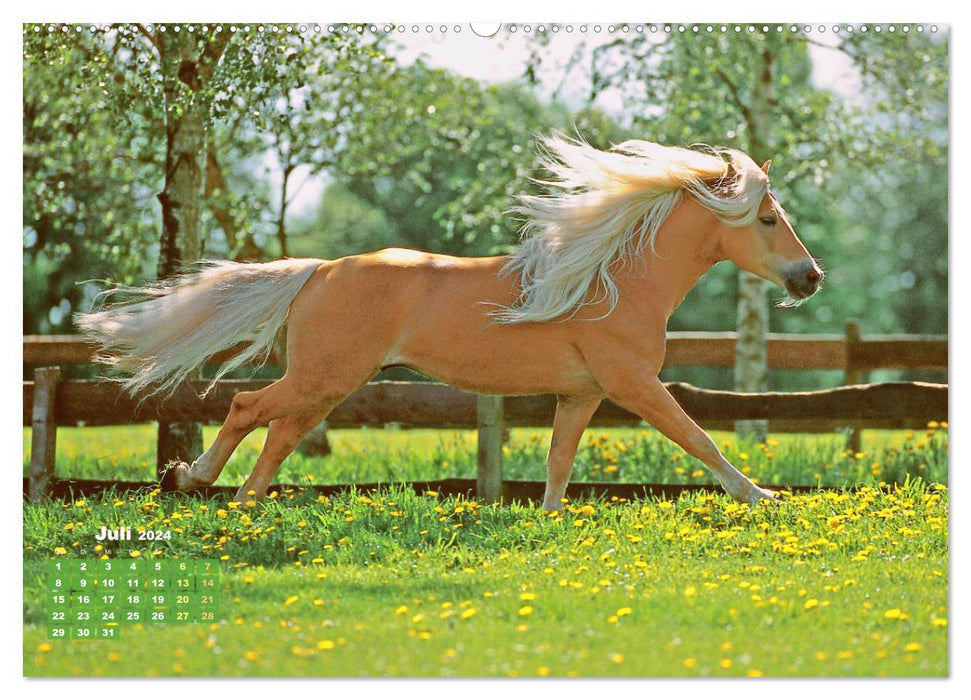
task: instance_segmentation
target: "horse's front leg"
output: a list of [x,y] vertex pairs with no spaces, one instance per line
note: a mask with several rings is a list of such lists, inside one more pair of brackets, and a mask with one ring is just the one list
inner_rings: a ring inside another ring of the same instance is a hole
[[687,453],[703,462],[714,474],[727,493],[738,501],[753,504],[761,500],[770,500],[776,498],[772,492],[761,488],[736,469],[720,452],[712,439],[683,410],[656,375],[646,379],[628,375],[623,381],[612,382],[610,387],[606,387],[608,395],[615,403],[635,413],[684,449]]
[[600,403],[602,399],[558,397],[552,437],[547,460],[548,474],[542,509],[549,511],[560,510],[573,465],[580,438],[590,419]]

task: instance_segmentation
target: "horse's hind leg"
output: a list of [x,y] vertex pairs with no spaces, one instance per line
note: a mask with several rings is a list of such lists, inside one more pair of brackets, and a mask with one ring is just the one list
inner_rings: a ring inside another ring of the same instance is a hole
[[241,392],[234,397],[229,414],[212,445],[191,466],[184,463],[178,464],[163,477],[163,487],[185,490],[209,486],[217,479],[226,463],[244,437],[257,427],[311,405],[314,401],[313,397],[297,392],[293,380],[286,377],[263,389],[253,392]]
[[283,461],[309,432],[324,419],[337,402],[328,402],[327,404],[294,414],[271,422],[265,444],[252,473],[236,493],[235,500],[241,502],[262,498]]
[[370,312],[366,314],[348,300],[348,291],[338,295],[339,285],[331,295],[327,292],[330,276],[312,278],[291,305],[287,322],[287,353],[288,367],[284,377],[261,391],[240,393],[234,398],[231,410],[213,445],[191,465],[178,465],[168,483],[183,489],[211,485],[243,438],[256,427],[295,417],[272,428],[260,460],[243,493],[252,488],[259,496],[268,483],[282,460],[304,435],[293,438],[305,425],[308,432],[334,406],[377,373],[395,338],[393,318],[387,314],[380,319]]

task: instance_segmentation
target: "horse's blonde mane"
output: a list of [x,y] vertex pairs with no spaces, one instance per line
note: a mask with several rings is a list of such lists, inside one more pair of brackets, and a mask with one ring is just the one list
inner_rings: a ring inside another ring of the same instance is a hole
[[[739,227],[752,222],[768,189],[767,175],[746,155],[738,151],[703,146],[692,149],[668,147],[645,141],[631,140],[601,152],[584,142],[555,135],[542,140],[541,163],[554,177],[540,182],[549,194],[521,196],[513,211],[525,217],[522,233],[525,242],[503,267],[503,273],[520,275],[521,294],[513,305],[491,312],[502,323],[540,322],[571,316],[583,306],[607,299],[610,313],[618,302],[618,288],[611,269],[617,263],[634,262],[648,245],[652,251],[660,227],[687,190],[725,223]],[[586,299],[595,281],[600,295],[593,299]]]

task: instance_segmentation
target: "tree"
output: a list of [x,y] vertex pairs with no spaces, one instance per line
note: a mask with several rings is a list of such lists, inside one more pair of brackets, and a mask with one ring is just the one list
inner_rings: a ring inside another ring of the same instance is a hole
[[516,84],[489,86],[418,61],[407,67],[391,64],[375,67],[350,96],[353,107],[341,121],[353,136],[346,139],[329,170],[342,191],[381,213],[392,234],[379,236],[375,241],[395,240],[397,245],[462,255],[491,255],[506,252],[517,243],[521,223],[508,213],[517,195],[532,190],[531,176],[536,176],[535,136],[555,128],[570,129],[577,123],[594,144],[605,144],[617,133],[609,119],[594,108],[571,114],[560,105],[543,105],[527,87]]
[[70,332],[72,312],[80,310],[96,289],[95,283],[79,283],[108,275],[126,285],[155,272],[147,260],[158,256],[158,217],[150,205],[160,188],[165,137],[160,125],[145,123],[146,102],[133,103],[127,113],[120,113],[109,89],[116,82],[106,73],[89,37],[78,37],[76,33],[26,25],[24,31],[23,150],[24,333]]
[[[140,146],[144,140],[157,150],[157,138],[143,139],[142,133],[154,136],[164,128],[164,158],[160,172],[161,231],[157,271],[160,279],[177,272],[181,265],[201,257],[204,237],[200,230],[207,172],[220,173],[218,160],[207,155],[208,137],[214,123],[241,109],[281,97],[288,99],[291,83],[279,79],[307,43],[335,48],[354,40],[337,35],[302,32],[291,26],[271,25],[243,32],[230,25],[162,25],[118,25],[105,28],[62,25],[25,27],[25,67],[59,68],[61,98],[74,108],[92,101],[80,96],[73,70],[89,85],[97,84],[104,99],[97,103],[112,117],[104,121],[124,132],[131,146]],[[202,451],[199,426],[160,427],[158,461],[159,469],[172,458],[187,458]],[[28,99],[25,103],[25,125],[36,128],[39,141],[47,135],[44,127],[53,117],[41,99],[41,115],[27,111],[32,102]],[[25,231],[25,243],[48,243],[41,236],[54,226],[45,222],[44,213],[29,215],[25,210],[25,221],[35,221],[33,231]],[[26,173],[28,167],[42,168],[49,165],[42,157],[37,165],[25,158],[25,182],[40,182],[51,174]],[[55,205],[71,211],[75,198],[59,198]],[[231,218],[221,217],[217,213],[229,229]],[[24,146],[29,153],[32,142]],[[43,95],[43,85],[36,88]]]

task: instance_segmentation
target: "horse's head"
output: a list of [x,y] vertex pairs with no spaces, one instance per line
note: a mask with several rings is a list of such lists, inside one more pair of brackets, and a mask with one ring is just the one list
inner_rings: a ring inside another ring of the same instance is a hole
[[788,296],[778,304],[784,306],[794,306],[813,295],[819,288],[824,276],[823,272],[796,235],[786,213],[774,195],[768,189],[767,176],[771,161],[767,161],[761,169],[765,179],[765,190],[753,221],[745,224],[722,224],[719,230],[719,246],[723,256],[742,268],[785,289]]

